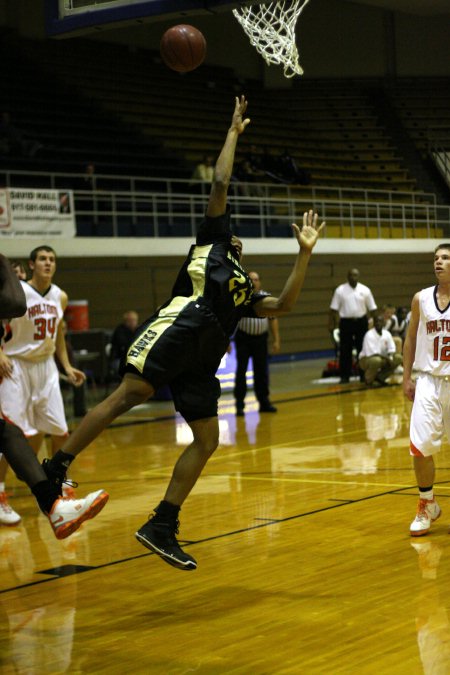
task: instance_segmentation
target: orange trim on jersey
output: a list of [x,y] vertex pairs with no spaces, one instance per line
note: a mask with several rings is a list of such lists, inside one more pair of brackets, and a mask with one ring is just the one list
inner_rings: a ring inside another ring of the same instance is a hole
[[422,452],[417,448],[416,448],[412,442],[411,440],[410,442],[410,451],[413,456],[423,457],[424,456]]
[[2,412],[2,417],[5,421],[6,422],[11,425],[16,426],[18,426],[11,420]]

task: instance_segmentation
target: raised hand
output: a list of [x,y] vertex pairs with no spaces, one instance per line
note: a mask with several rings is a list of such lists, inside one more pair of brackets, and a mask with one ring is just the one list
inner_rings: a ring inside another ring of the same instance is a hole
[[303,214],[303,224],[300,229],[297,224],[293,223],[292,226],[294,234],[302,250],[312,251],[318,239],[321,232],[324,228],[326,224],[324,220],[319,226],[318,221],[318,214],[311,210]]
[[243,133],[246,127],[250,122],[250,118],[243,119],[243,115],[245,114],[247,107],[248,103],[243,94],[240,98],[238,97],[235,98],[235,107],[232,119],[231,128],[235,129],[239,134]]

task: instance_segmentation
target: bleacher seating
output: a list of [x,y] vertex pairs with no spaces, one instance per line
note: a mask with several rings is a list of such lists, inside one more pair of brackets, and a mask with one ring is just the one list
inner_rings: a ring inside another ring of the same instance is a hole
[[[256,81],[241,82],[231,69],[205,66],[183,77],[161,64],[157,53],[86,39],[63,41],[28,41],[5,35],[1,48],[3,64],[0,80],[4,94],[4,108],[11,112],[14,123],[45,146],[35,157],[0,158],[0,169],[13,166],[52,171],[82,171],[87,161],[95,161],[97,173],[105,173],[189,179],[192,169],[204,154],[216,155],[229,122],[231,102],[235,95],[244,92],[249,99],[252,124],[238,145],[237,163],[243,158],[253,143],[277,156],[287,149],[298,165],[311,175],[311,184],[291,186],[290,198],[336,199],[335,188],[341,188],[341,197],[354,202],[354,212],[362,222],[351,233],[357,236],[378,236],[381,232],[363,222],[376,220],[378,207],[371,202],[386,203],[394,227],[390,231],[391,237],[404,214],[400,205],[409,200],[427,203],[429,198],[411,176],[405,161],[367,94],[368,82],[363,80],[311,80],[299,78],[291,89],[266,90]],[[446,124],[449,117],[450,82],[443,78],[438,89],[440,105],[432,106],[428,117],[425,103],[434,85],[425,80],[414,90],[414,80],[396,80],[389,90],[408,131],[423,150],[430,125]],[[243,236],[259,236],[262,226],[267,236],[291,235],[286,220],[288,208],[281,200],[271,208],[271,220],[262,224],[258,210],[249,205],[238,228]],[[119,236],[152,236],[156,225],[147,214],[137,215],[131,220],[119,214],[115,227]],[[172,216],[158,224],[158,234],[190,235],[191,227],[181,207],[173,209]],[[115,232],[111,222],[99,216],[94,223],[78,222],[78,233],[110,236]],[[330,232],[347,237],[349,233],[337,204],[328,204],[326,216]],[[364,203],[350,192],[354,187],[367,191]],[[120,177],[114,189],[126,189]],[[276,196],[275,186],[268,190]],[[404,236],[399,224],[398,235]]]
[[[205,67],[184,77],[172,72],[160,63],[157,54],[84,39],[66,42],[22,42],[8,57],[20,60],[22,78],[28,62],[39,63],[39,73],[27,76],[35,85],[35,96],[41,91],[39,105],[33,110],[29,109],[26,87],[18,86],[17,73],[6,83],[12,95],[15,81],[15,111],[18,123],[38,138],[61,159],[61,151],[79,165],[93,155],[99,167],[111,169],[118,165],[140,170],[188,177],[192,168],[205,153],[218,153],[229,118],[229,100],[242,88],[231,69]],[[388,189],[393,191],[414,190],[416,186],[392,143],[371,109],[361,86],[349,81],[322,82],[303,80],[294,89],[277,91],[276,96],[256,82],[244,83],[254,121],[239,147],[238,161],[245,154],[250,144],[266,146],[278,154],[287,148],[301,167],[307,169],[316,184]],[[53,82],[63,85],[65,96],[48,95]],[[38,115],[48,107],[48,115]]]
[[386,90],[406,130],[424,157],[427,155],[429,144],[443,136],[450,140],[450,78],[404,78],[396,82],[394,86],[387,87]]

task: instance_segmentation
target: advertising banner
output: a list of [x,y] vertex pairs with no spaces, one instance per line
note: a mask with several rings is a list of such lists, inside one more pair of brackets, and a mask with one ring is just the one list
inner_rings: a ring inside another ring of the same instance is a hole
[[0,189],[0,237],[34,237],[39,238],[68,237],[74,237],[76,233],[75,218],[73,200],[73,192],[69,190],[62,190],[18,188]]

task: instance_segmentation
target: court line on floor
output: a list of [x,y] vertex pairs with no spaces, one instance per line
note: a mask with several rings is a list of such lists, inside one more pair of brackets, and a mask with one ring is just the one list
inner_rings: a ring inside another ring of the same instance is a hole
[[[273,404],[287,403],[318,398],[340,395],[355,394],[365,390],[368,387],[361,387],[361,388],[342,391],[338,390],[329,392],[321,392],[304,395],[305,396],[299,395],[287,398],[273,400]],[[153,423],[170,420],[183,419],[175,413],[171,413],[166,415],[162,415],[157,417],[144,419],[126,421],[118,422],[113,423],[106,428],[111,429],[122,427]],[[235,405],[230,402],[230,406]],[[73,426],[76,428],[77,424]]]
[[[261,523],[197,540],[189,541],[179,539],[184,548],[205,543],[230,537],[266,527],[283,523],[318,514],[335,509],[349,506],[372,499],[389,495],[394,495],[399,493],[398,487],[397,489],[390,490],[343,502],[334,503],[331,505],[279,519],[272,519],[266,522]],[[88,568],[72,572],[75,573],[86,573],[103,569],[119,564],[125,563],[137,560],[144,557],[157,556],[154,552],[149,552],[112,561],[98,565],[92,565]],[[68,575],[60,576],[56,575],[52,576],[5,589],[0,589],[0,595],[51,582],[62,578],[66,578]],[[416,486],[404,486],[400,490],[412,490]],[[39,574],[48,573],[48,571],[36,571],[35,574]]]

